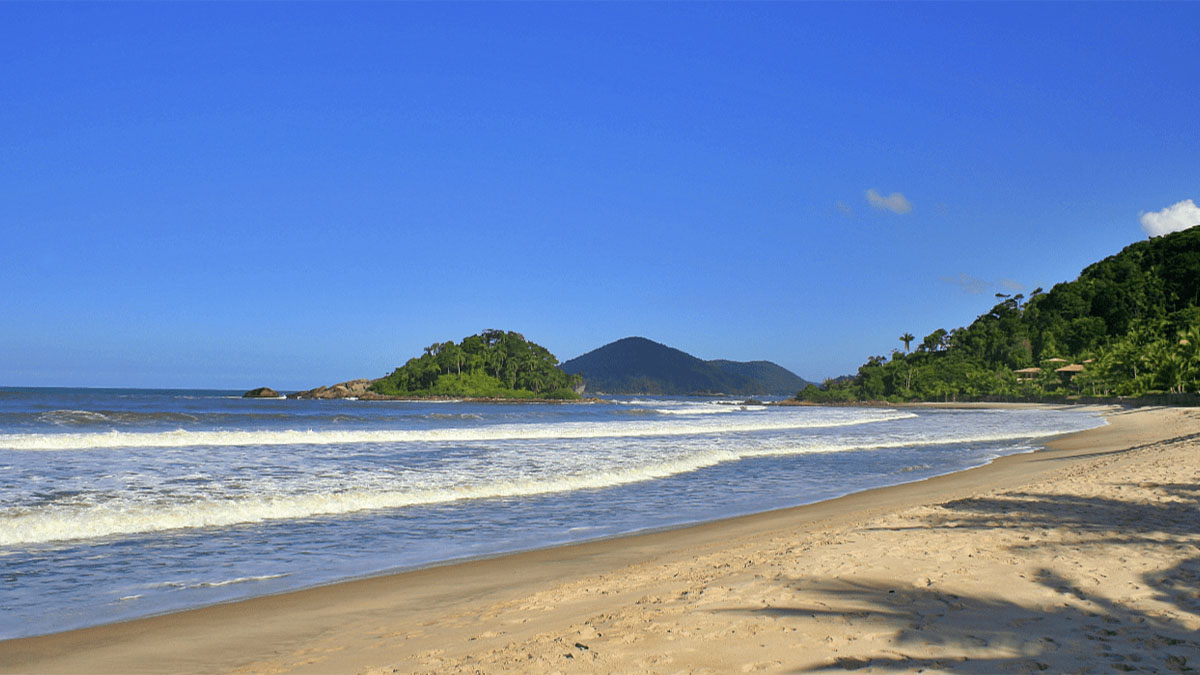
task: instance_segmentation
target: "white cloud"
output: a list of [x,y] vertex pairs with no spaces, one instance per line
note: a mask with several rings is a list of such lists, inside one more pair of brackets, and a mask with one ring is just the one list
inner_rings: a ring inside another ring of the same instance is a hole
[[851,206],[847,203],[840,200],[836,202],[836,207],[839,213],[845,216],[849,217],[853,215],[853,210]]
[[964,273],[960,273],[957,277],[942,277],[943,282],[958,286],[965,292],[974,295],[982,294],[993,286],[992,282],[970,276]]
[[873,207],[878,209],[892,211],[893,213],[902,214],[909,213],[912,209],[912,205],[904,195],[898,192],[895,192],[888,196],[884,196],[874,189],[870,189],[865,192],[867,202]]
[[1152,237],[1184,230],[1200,224],[1200,209],[1192,199],[1187,199],[1156,212],[1142,213],[1140,219],[1143,229]]

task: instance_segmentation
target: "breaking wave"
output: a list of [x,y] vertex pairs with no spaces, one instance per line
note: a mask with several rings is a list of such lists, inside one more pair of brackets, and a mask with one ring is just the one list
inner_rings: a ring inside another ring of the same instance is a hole
[[182,429],[166,432],[126,432],[115,430],[96,433],[0,434],[0,450],[41,451],[123,448],[219,446],[261,446],[425,442],[454,442],[674,436],[853,426],[916,417],[914,413],[890,410],[862,411],[855,415],[818,417],[795,415],[718,415],[718,419],[612,422],[576,422],[553,424],[500,424],[462,428],[386,430],[311,430],[191,431]]
[[700,450],[664,461],[612,466],[608,470],[564,474],[551,467],[536,475],[493,478],[499,466],[467,477],[440,476],[443,481],[459,481],[453,484],[389,487],[385,484],[314,492],[247,495],[225,498],[203,498],[164,504],[161,497],[152,503],[131,499],[116,499],[98,504],[53,504],[31,508],[0,509],[0,547],[173,530],[253,524],[272,520],[299,519],[480,499],[525,497],[554,493],[608,488],[693,472],[723,463],[758,457],[862,451],[939,444],[986,443],[1036,438],[1039,434],[1026,431],[1022,433],[950,436],[936,438],[878,439],[871,442],[854,442],[765,446],[744,450]]

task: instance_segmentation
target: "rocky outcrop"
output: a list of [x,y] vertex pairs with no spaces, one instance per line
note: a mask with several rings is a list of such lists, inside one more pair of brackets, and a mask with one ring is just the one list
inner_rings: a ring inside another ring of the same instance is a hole
[[[290,394],[287,398],[302,399],[357,399],[370,401],[391,400],[440,400],[484,402],[514,402],[531,403],[535,402],[558,403],[573,402],[556,399],[518,399],[435,396],[430,397],[383,395],[368,389],[374,381],[368,379],[358,379]],[[599,398],[584,399],[584,402],[599,402]]]
[[241,396],[244,398],[277,398],[282,397],[280,393],[268,387],[260,387],[246,392]]
[[375,393],[368,391],[372,381],[368,379],[356,379],[328,386],[323,386],[291,395],[291,398],[306,399],[334,399],[357,398],[372,398]]

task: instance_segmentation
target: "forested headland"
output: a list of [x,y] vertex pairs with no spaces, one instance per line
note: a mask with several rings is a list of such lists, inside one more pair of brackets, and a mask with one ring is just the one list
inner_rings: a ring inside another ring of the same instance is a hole
[[1060,283],[1047,292],[1037,289],[1028,296],[997,294],[998,304],[964,328],[939,329],[919,340],[907,332],[898,338],[903,347],[886,356],[872,356],[851,376],[803,388],[796,398],[814,402],[997,400],[1039,400],[1075,397],[1133,397],[1200,392],[1200,226],[1135,243],[1115,255],[1086,267],[1075,281]]
[[490,329],[465,338],[459,344],[452,341],[431,344],[421,356],[410,359],[390,374],[371,383],[370,391],[386,396],[539,399],[578,400],[581,378],[564,373],[558,366],[558,359],[545,348],[527,340],[520,333]]

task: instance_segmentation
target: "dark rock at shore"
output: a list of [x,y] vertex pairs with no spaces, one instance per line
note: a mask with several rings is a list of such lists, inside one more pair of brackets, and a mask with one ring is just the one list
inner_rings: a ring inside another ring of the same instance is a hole
[[246,392],[241,396],[244,398],[278,398],[282,395],[276,391],[268,387],[260,387]]
[[[440,401],[463,401],[509,403],[569,403],[575,401],[566,401],[559,399],[526,399],[486,398],[447,396],[432,396],[428,397],[383,395],[370,390],[370,386],[375,381],[367,379],[356,379],[328,386],[323,386],[300,392],[289,394],[287,398],[300,399],[355,399],[371,401],[392,400],[419,401],[423,400]],[[588,398],[582,402],[600,402],[600,399]]]

